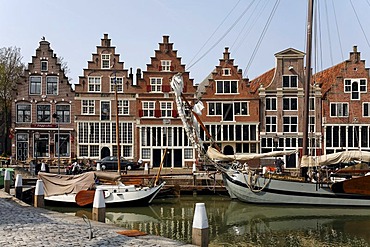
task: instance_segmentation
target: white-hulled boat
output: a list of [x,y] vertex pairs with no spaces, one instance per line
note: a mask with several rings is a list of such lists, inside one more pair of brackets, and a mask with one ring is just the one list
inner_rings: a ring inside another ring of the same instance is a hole
[[[65,175],[45,173],[39,172],[39,178],[43,181],[45,194],[44,199],[48,202],[55,204],[61,203],[76,204],[82,206],[86,206],[92,204],[94,195],[97,188],[103,189],[106,206],[118,206],[141,205],[146,205],[150,204],[165,184],[165,182],[151,187],[145,186],[125,185],[118,181],[119,175],[108,176],[111,175],[103,172],[89,172],[77,175]],[[116,181],[115,184],[97,184],[95,183],[97,179],[110,179],[108,180]]]

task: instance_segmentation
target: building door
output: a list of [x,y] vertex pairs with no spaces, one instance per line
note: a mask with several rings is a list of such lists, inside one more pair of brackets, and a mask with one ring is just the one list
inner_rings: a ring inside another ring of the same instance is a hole
[[153,149],[152,162],[152,167],[159,167],[161,162],[162,154],[162,150],[160,149]]
[[108,147],[103,147],[101,150],[101,159],[103,159],[105,157],[110,156],[110,151]]
[[[164,158],[164,162],[163,167],[166,168],[171,168],[172,166],[172,151],[171,149],[167,149],[166,152],[166,156]],[[162,154],[163,156],[163,151]]]
[[173,149],[174,156],[173,161],[174,159],[174,167],[183,167],[182,149],[175,149],[174,151]]
[[18,160],[26,160],[28,157],[28,134],[17,134],[16,138],[17,143],[16,158]]
[[286,156],[286,166],[284,167],[289,168],[296,168],[296,154],[292,154],[288,156]]

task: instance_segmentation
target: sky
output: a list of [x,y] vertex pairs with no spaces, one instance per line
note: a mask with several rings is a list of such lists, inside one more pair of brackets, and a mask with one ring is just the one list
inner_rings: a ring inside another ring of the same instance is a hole
[[[225,47],[229,47],[231,57],[243,72],[244,77],[252,79],[275,67],[274,54],[291,47],[305,52],[305,37],[307,4],[307,0],[141,0],[65,0],[61,1],[45,0],[0,0],[0,47],[20,47],[24,64],[29,63],[43,36],[49,41],[54,52],[67,63],[70,71],[67,76],[71,78],[73,83],[78,83],[78,78],[83,72],[105,33],[109,34],[111,41],[126,69],[133,68],[134,72],[138,68],[144,70],[162,41],[163,35],[169,35],[174,47],[194,82],[201,83],[218,64],[223,55]],[[315,35],[319,45],[315,49],[317,56],[314,67],[318,71],[336,64],[348,58],[353,46],[357,45],[362,59],[370,60],[370,14],[370,0],[326,0],[319,2],[315,18],[319,32]]]

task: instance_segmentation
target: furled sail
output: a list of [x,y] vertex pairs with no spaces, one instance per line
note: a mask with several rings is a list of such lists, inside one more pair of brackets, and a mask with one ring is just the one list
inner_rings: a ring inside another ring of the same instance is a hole
[[370,152],[364,151],[345,151],[341,152],[335,153],[319,156],[303,156],[301,162],[301,167],[318,166],[330,165],[334,164],[343,163],[348,163],[352,161],[365,162],[370,162]]
[[241,161],[245,161],[269,157],[276,157],[286,155],[290,155],[294,153],[297,153],[297,150],[281,151],[275,151],[267,153],[257,154],[243,154],[225,155],[221,153],[214,148],[212,147],[208,147],[207,154],[208,157],[214,160],[223,161],[235,161],[233,160]]

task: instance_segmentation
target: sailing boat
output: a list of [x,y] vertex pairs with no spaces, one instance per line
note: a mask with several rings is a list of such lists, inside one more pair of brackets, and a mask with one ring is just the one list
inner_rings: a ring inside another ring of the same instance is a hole
[[[370,176],[362,176],[337,182],[333,182],[328,175],[326,180],[322,177],[324,173],[316,173],[316,179],[308,179],[302,176],[303,172],[298,176],[282,175],[259,171],[250,169],[240,164],[238,160],[244,161],[255,158],[270,157],[285,155],[289,155],[289,153],[273,152],[269,153],[237,156],[238,155],[223,155],[217,148],[209,147],[204,155],[214,162],[214,164],[222,173],[224,184],[231,198],[239,199],[240,201],[253,203],[276,204],[293,204],[316,205],[345,206],[370,206],[370,194],[367,189],[370,185]],[[322,170],[324,165],[357,160],[370,162],[370,157],[367,152],[345,152],[332,154],[313,158],[308,155],[309,93],[311,85],[311,61],[313,0],[309,0],[308,16],[307,37],[306,67],[304,96],[305,106],[304,114],[303,147],[303,156],[301,159],[301,172],[306,167],[311,167],[315,166]],[[175,94],[175,99],[179,113],[189,138],[198,150],[198,152],[204,152],[203,148],[202,141],[199,137],[199,132],[196,127],[192,126],[192,122],[198,122],[203,129],[204,127],[196,113],[199,107],[198,103],[191,107],[184,97],[182,93],[183,84],[181,75],[177,74],[172,78],[171,85]],[[220,161],[230,163],[227,167],[220,165]],[[195,118],[191,119],[186,114],[190,111]],[[204,130],[209,138],[208,132]],[[184,108],[185,106],[191,110]]]

